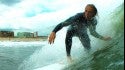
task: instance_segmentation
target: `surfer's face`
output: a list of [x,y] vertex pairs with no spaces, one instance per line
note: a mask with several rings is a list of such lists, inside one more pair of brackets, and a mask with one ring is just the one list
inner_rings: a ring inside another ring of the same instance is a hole
[[86,6],[85,11],[85,17],[88,21],[89,20],[93,17],[95,16],[95,12],[93,8],[94,7],[88,6]]

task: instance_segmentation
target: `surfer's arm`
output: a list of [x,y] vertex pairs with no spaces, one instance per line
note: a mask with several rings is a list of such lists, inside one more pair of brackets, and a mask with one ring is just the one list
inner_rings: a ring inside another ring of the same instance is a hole
[[74,23],[78,17],[78,14],[76,15],[75,16],[71,17],[63,22],[62,22],[55,27],[52,32],[56,32],[55,33],[62,29],[64,27],[70,25]]
[[94,25],[90,25],[89,28],[91,36],[92,35],[95,37],[100,39],[103,40],[108,41],[106,40],[111,40],[111,37],[106,37],[99,35],[96,31],[96,25],[92,26]]
[[102,39],[103,39],[103,36],[99,35],[96,31],[96,25],[90,25],[89,28],[90,34],[97,38]]
[[56,32],[55,33],[62,29],[64,26],[63,24],[65,23],[63,22],[61,23],[56,26],[52,32]]
[[72,18],[69,19],[57,25],[51,33],[48,39],[48,40],[51,45],[52,42],[53,44],[56,36],[56,32],[57,32],[63,28],[64,27],[69,25],[74,21],[70,19]]

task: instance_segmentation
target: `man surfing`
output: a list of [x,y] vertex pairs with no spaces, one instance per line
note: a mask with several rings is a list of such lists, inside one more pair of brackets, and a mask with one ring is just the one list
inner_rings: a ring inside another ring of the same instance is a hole
[[111,37],[105,37],[100,35],[96,32],[96,28],[97,22],[96,16],[98,12],[96,7],[92,4],[88,4],[85,8],[85,11],[80,13],[78,13],[75,15],[71,17],[63,22],[62,22],[55,27],[48,38],[48,40],[50,44],[54,43],[55,37],[56,39],[56,33],[64,27],[66,26],[70,26],[69,27],[67,31],[65,40],[66,50],[67,57],[68,61],[72,62],[72,59],[70,54],[71,50],[72,42],[72,37],[77,36],[81,42],[85,49],[89,50],[91,49],[90,40],[90,39],[87,33],[87,27],[89,30],[91,35],[93,35],[93,36],[102,40],[103,40],[107,41],[111,39]]

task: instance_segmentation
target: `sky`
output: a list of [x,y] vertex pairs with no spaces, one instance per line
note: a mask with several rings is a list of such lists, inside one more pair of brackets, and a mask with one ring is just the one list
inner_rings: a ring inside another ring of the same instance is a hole
[[[47,34],[52,31],[53,27],[60,23],[61,22],[65,20],[71,16],[76,14],[77,13],[85,11],[84,10],[84,8],[88,3],[92,3],[98,8],[100,16],[101,15],[105,14],[109,14],[106,12],[111,12],[112,10],[118,6],[118,1],[114,0],[102,1],[104,0],[0,0],[0,30],[4,30],[3,29],[7,30],[22,31],[38,31],[38,34],[41,35]],[[119,4],[124,2],[123,1],[123,0],[119,0]],[[100,13],[100,12],[104,12],[102,13]],[[111,9],[110,7],[111,5]]]

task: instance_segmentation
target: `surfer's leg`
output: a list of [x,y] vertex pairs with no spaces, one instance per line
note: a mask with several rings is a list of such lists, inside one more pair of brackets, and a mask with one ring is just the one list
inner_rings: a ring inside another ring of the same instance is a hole
[[86,49],[88,50],[91,49],[90,40],[87,34],[86,36],[84,35],[80,35],[79,38],[82,44],[85,48]]
[[71,31],[68,30],[66,36],[65,42],[66,48],[66,52],[67,56],[71,57],[70,56],[72,55],[70,55],[72,43],[72,41],[73,33],[75,32]]

